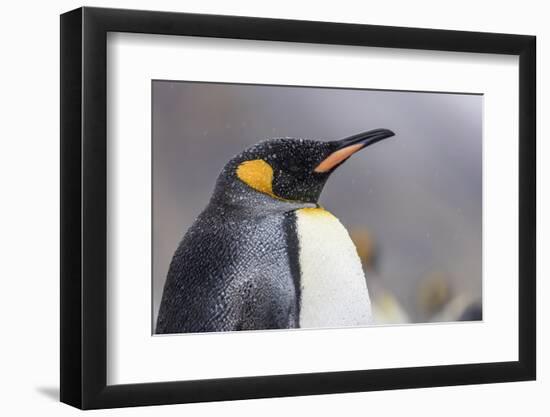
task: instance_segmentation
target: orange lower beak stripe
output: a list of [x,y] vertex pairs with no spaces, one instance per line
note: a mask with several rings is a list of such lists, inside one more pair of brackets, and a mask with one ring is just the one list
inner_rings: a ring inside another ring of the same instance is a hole
[[327,172],[333,168],[359,150],[364,147],[364,144],[360,143],[358,144],[354,144],[338,150],[332,153],[319,164],[314,170],[314,172],[321,173]]

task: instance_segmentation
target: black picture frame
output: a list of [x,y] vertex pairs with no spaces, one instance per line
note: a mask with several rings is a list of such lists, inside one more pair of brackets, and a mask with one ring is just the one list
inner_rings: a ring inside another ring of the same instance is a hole
[[[61,15],[61,306],[61,401],[82,409],[88,409],[288,396],[532,380],[536,378],[536,109],[536,40],[533,36],[303,21],[162,12],[93,8],[83,7]],[[107,182],[106,41],[108,32],[121,32],[277,41],[518,55],[519,62],[519,361],[506,362],[284,375],[120,385],[106,385],[107,349],[106,337],[107,321],[106,306]]]

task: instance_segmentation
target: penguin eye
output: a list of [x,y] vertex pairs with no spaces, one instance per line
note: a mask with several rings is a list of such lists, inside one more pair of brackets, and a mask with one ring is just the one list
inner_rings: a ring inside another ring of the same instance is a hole
[[293,164],[289,166],[288,169],[290,172],[295,173],[300,172],[301,168],[297,164]]

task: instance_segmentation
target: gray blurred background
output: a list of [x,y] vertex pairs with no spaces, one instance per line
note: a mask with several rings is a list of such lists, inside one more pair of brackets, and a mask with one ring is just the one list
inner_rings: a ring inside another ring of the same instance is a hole
[[244,148],[261,140],[274,137],[297,137],[331,141],[373,128],[387,128],[395,131],[396,136],[356,154],[332,175],[324,189],[320,203],[339,218],[351,233],[363,261],[376,319],[379,324],[480,319],[482,282],[482,111],[483,99],[480,95],[230,84],[171,81],[152,81],[153,126],[152,133],[153,157],[153,321],[154,325],[170,260],[182,236],[207,203],[218,175],[225,163]]

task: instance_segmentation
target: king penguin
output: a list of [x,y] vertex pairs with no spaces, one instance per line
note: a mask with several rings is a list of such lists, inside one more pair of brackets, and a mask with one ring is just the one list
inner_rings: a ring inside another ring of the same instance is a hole
[[219,176],[209,203],[184,236],[172,258],[161,301],[156,328],[156,334],[199,332],[361,326],[372,323],[370,299],[360,259],[346,229],[334,215],[319,206],[318,199],[328,178],[342,163],[359,150],[394,135],[389,129],[376,129],[335,141],[321,141],[287,138],[271,139],[252,146],[230,160]]

